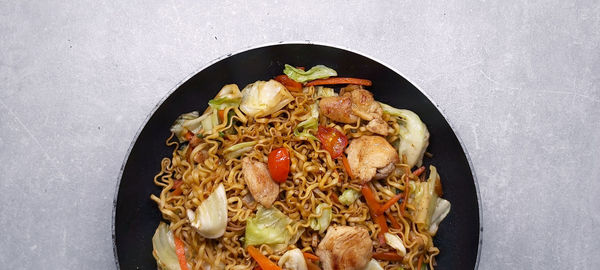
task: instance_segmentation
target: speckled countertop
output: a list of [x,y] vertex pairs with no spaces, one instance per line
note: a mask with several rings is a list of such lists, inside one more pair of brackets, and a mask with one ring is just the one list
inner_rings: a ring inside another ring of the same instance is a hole
[[465,143],[478,177],[483,213],[483,242],[479,269],[597,269],[600,264],[600,202],[596,199],[600,193],[600,9],[599,1],[433,1],[305,1],[264,3],[223,1],[0,1],[0,239],[0,269],[115,269],[111,236],[112,205],[118,173],[132,139],[154,106],[180,81],[213,59],[247,47],[285,40],[310,40],[343,46],[385,61],[423,89],[438,104]]

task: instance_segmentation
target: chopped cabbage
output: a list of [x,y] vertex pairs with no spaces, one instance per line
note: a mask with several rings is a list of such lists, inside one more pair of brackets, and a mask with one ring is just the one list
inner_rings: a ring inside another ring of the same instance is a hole
[[202,202],[195,212],[188,209],[187,214],[191,224],[203,237],[212,239],[220,237],[224,234],[227,223],[227,199],[224,186],[223,186],[222,182],[211,195],[207,199]]
[[185,136],[188,130],[184,127],[184,123],[188,122],[195,119],[199,118],[199,112],[197,111],[193,111],[193,112],[182,114],[178,117],[172,126],[171,125],[170,131],[174,133],[180,142],[186,141],[185,140]]
[[429,230],[428,230],[430,234],[434,235],[436,234],[439,227],[439,225],[443,219],[447,216],[450,211],[451,206],[450,202],[444,199],[438,197],[437,200],[435,209],[433,214],[431,218]]
[[362,270],[383,270],[383,269],[380,264],[379,264],[377,260],[373,259],[372,258],[369,262]]
[[423,157],[427,147],[429,144],[429,137],[430,135],[426,126],[421,120],[417,114],[409,110],[395,108],[383,103],[380,103],[384,112],[391,115],[399,118],[401,126],[400,134],[399,151],[400,156],[406,156],[407,160],[407,164],[411,167],[416,166],[421,166]]
[[316,130],[318,127],[318,120],[319,114],[318,107],[317,103],[315,103],[311,105],[311,116],[306,120],[298,124],[294,130],[294,135],[301,138],[304,138],[316,140],[318,139],[308,131],[311,130]]
[[269,115],[281,109],[294,99],[293,97],[282,84],[274,80],[270,80],[268,81],[258,81],[247,86],[242,91],[242,98],[240,108],[245,114],[251,117],[261,117]]
[[172,270],[181,270],[179,263],[178,258],[175,251],[175,245],[173,235],[173,233],[169,230],[168,225],[161,221],[152,238],[153,249],[152,253],[157,262],[159,269]]
[[227,148],[223,151],[224,157],[228,160],[237,158],[241,156],[245,153],[251,151],[253,148],[258,142],[256,141],[252,141],[250,142],[245,142],[236,144],[231,146]]
[[295,81],[302,83],[313,80],[331,77],[332,76],[337,76],[337,72],[330,68],[323,65],[318,65],[313,67],[307,71],[303,71],[285,63],[285,67],[283,73]]
[[292,220],[276,208],[275,207],[265,208],[263,206],[259,206],[255,216],[247,220],[245,232],[245,246],[266,244],[270,245],[283,244],[287,244],[292,238],[292,237],[286,227],[292,223]]
[[406,255],[406,249],[401,239],[398,235],[386,232],[384,235],[387,244],[397,250],[397,253],[402,256]]
[[332,212],[331,205],[330,205],[326,203],[321,203],[315,208],[316,213],[315,214],[319,217],[315,218],[311,218],[310,225],[313,230],[317,230],[320,233],[326,232],[325,231],[329,225],[332,219]]
[[239,106],[242,98],[242,95],[237,85],[233,84],[229,84],[224,86],[217,95],[216,97],[208,102],[209,106],[216,110],[221,110],[230,107],[235,107]]
[[338,94],[333,90],[335,89],[321,86],[317,86],[316,89],[316,93],[317,97],[331,97],[338,96]]
[[435,185],[438,180],[439,176],[435,167],[430,165],[430,174],[426,182],[417,182],[411,181],[411,190],[414,190],[411,196],[412,204],[415,204],[415,209],[412,214],[415,222],[420,226],[428,230],[433,236],[436,233],[440,222],[446,217],[450,210],[450,202],[444,199],[439,198],[435,190]]
[[308,268],[303,254],[301,250],[297,248],[294,249],[290,250],[289,250],[283,254],[283,256],[279,259],[278,264],[278,266],[282,267],[283,269],[290,270],[307,270]]
[[345,190],[339,198],[338,198],[341,203],[347,206],[348,206],[355,202],[360,196],[360,192],[357,191],[353,189],[349,189]]

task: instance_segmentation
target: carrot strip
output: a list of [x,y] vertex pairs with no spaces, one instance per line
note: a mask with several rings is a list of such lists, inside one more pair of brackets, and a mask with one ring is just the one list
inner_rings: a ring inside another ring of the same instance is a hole
[[378,238],[381,245],[382,243],[382,245],[386,243],[384,234],[389,231],[385,217],[386,216],[380,215],[379,215],[374,218],[376,222],[380,227],[381,229],[378,235]]
[[398,200],[402,198],[404,194],[397,194],[379,208],[377,212],[378,214],[382,214],[398,201]]
[[218,112],[218,117],[220,121],[224,121],[225,117],[224,114],[225,110],[220,110],[216,111]]
[[392,214],[388,213],[386,213],[386,215],[389,219],[391,223],[392,227],[392,228],[397,229],[401,229],[401,225],[399,223]]
[[342,161],[345,169],[350,179],[354,179],[354,176],[349,165],[349,163],[346,156],[343,153],[342,157]]
[[420,270],[422,269],[423,257],[425,256],[421,255],[419,258],[418,262],[417,263],[417,269]]
[[185,251],[185,246],[182,240],[176,236],[174,234],[174,240],[176,248],[176,254],[178,258],[179,263],[181,270],[188,270],[187,261],[186,262]]
[[393,261],[402,261],[404,257],[394,252],[379,252],[373,254],[372,257],[378,260]]
[[317,265],[313,263],[312,262],[307,260],[306,262],[307,268],[309,270],[321,270],[321,268]]
[[418,177],[419,176],[425,171],[425,167],[423,166],[420,167],[414,171],[413,172],[412,174]]
[[305,252],[303,252],[303,255],[305,259],[315,261],[319,261],[320,259],[319,257],[313,254]]
[[190,140],[194,137],[194,133],[190,131],[187,131],[187,132],[184,137],[185,139],[185,140],[189,141]]
[[333,202],[339,204],[340,204],[339,198],[335,192],[332,192],[330,196]]
[[181,195],[183,191],[182,190],[181,186],[183,183],[184,182],[180,179],[174,181],[174,186],[173,184],[174,191],[171,192],[171,195],[176,196],[177,196]]
[[280,76],[276,76],[274,79],[284,85],[287,89],[291,91],[296,92],[302,91],[302,84],[293,80],[286,75],[278,75]]
[[361,189],[361,191],[370,210],[372,215],[376,217],[378,208],[379,210],[380,205],[375,198],[373,192],[367,185],[363,185]]
[[338,77],[331,77],[333,78],[321,79],[314,80],[312,81],[307,83],[306,86],[326,85],[333,84],[354,84],[359,85],[370,86],[373,84],[370,80],[354,78]]
[[265,256],[256,248],[253,246],[248,246],[247,250],[250,255],[259,265],[263,270],[282,270],[279,266],[271,261]]

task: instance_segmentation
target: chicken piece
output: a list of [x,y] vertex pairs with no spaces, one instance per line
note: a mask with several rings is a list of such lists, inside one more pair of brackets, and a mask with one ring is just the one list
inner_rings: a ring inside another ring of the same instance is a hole
[[395,148],[384,138],[380,136],[367,136],[365,135],[351,141],[349,146],[346,150],[348,157],[348,162],[351,170],[356,176],[360,180],[365,183],[374,179],[381,179],[387,177],[394,169],[394,164],[399,161],[399,155]]
[[389,127],[385,121],[379,118],[377,118],[372,120],[367,124],[366,128],[367,130],[372,132],[383,136],[387,136],[388,134],[388,129]]
[[247,186],[254,199],[265,207],[269,208],[276,199],[279,193],[279,185],[272,180],[267,167],[264,163],[256,161],[252,161],[249,157],[245,157],[242,161],[242,173]]
[[358,85],[349,85],[341,90],[342,96],[346,96],[351,98],[352,106],[352,111],[354,114],[367,121],[370,121],[374,119],[382,119],[383,110],[380,104],[374,100],[372,93],[364,89]]
[[327,117],[337,122],[346,123],[356,123],[359,118],[352,113],[352,103],[351,98],[347,96],[343,97],[335,96],[337,97],[325,97],[320,100],[319,105],[320,112]]
[[347,270],[362,269],[367,265],[372,256],[372,241],[367,230],[361,227],[343,226],[338,226],[329,228],[325,236],[320,243],[316,252],[322,262],[323,270],[334,270],[343,269]]

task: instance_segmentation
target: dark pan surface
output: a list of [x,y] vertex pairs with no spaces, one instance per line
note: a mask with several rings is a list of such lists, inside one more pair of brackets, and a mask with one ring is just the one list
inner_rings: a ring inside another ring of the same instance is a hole
[[368,88],[378,100],[396,107],[409,109],[418,114],[427,126],[431,134],[429,150],[435,156],[431,159],[426,158],[425,163],[435,165],[442,176],[444,195],[452,204],[450,214],[442,223],[434,241],[442,253],[437,257],[438,269],[473,269],[477,267],[480,238],[480,214],[475,180],[466,155],[458,139],[446,120],[433,103],[411,83],[386,66],[360,54],[329,46],[310,44],[277,44],[253,49],[229,56],[207,67],[182,84],[161,103],[140,132],[123,167],[115,205],[113,234],[117,264],[121,269],[157,269],[152,254],[151,238],[161,218],[154,202],[149,199],[150,194],[158,194],[160,190],[152,182],[154,175],[160,171],[160,159],[171,156],[172,149],[165,146],[165,140],[170,134],[169,128],[178,115],[195,110],[203,111],[208,103],[225,84],[235,83],[242,87],[257,80],[267,80],[282,73],[284,63],[309,67],[320,63],[333,68],[342,76],[365,78],[373,80],[373,86]]

